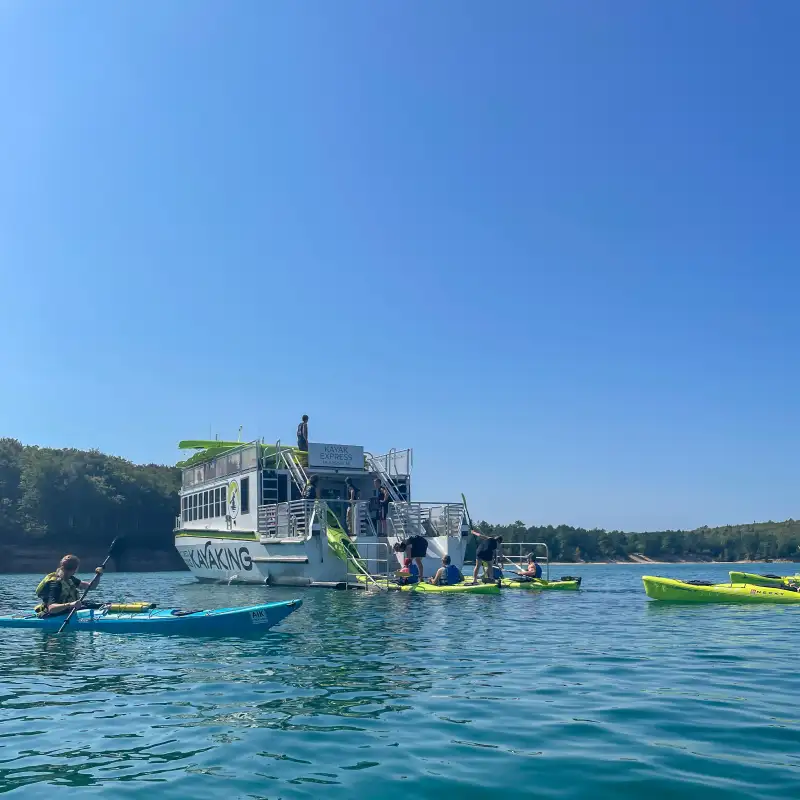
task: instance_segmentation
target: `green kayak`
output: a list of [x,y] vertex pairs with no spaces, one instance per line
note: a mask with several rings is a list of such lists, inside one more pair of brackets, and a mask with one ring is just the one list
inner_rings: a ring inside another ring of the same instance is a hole
[[[581,583],[581,578],[575,578],[566,576],[558,580],[548,581],[544,579],[538,579],[516,580],[512,577],[504,577],[500,580],[502,588],[519,589],[533,591],[556,590],[579,590]],[[467,578],[465,584],[472,586],[472,578]]]
[[667,578],[651,576],[642,576],[645,592],[652,600],[683,603],[759,603],[796,604],[800,603],[800,592],[785,589],[744,584],[712,584],[708,582],[688,582]]
[[791,585],[800,583],[800,575],[788,576],[781,576],[770,574],[765,575],[734,571],[728,573],[732,584],[747,584],[759,586],[766,586],[778,588],[784,588]]
[[[501,591],[498,583],[480,583],[475,585],[467,581],[457,584],[440,586],[425,582],[412,584],[400,585],[395,581],[384,578],[376,578],[369,582],[384,590],[429,593],[442,593],[487,594],[497,594]],[[358,575],[359,583],[367,584],[366,576]]]

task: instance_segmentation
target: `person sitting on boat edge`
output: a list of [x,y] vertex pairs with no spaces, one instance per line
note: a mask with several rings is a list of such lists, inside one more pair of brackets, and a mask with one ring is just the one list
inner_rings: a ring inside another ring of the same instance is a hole
[[418,569],[420,581],[424,579],[424,572],[422,559],[426,556],[428,547],[428,541],[424,536],[418,535],[413,535],[407,539],[399,542],[394,546],[395,553],[405,551],[406,559],[415,559]]
[[[473,576],[473,582],[478,583],[478,574],[481,566],[483,566],[484,572],[484,581],[496,580],[498,577],[497,572],[499,568],[495,569],[494,565],[499,547],[503,541],[502,536],[490,537],[473,530],[472,533],[484,540],[479,542],[476,553],[476,561]],[[502,577],[502,570],[498,576]]]
[[464,578],[460,570],[456,566],[451,563],[451,557],[447,554],[442,557],[442,566],[437,571],[435,575],[431,580],[432,584],[441,586],[450,585],[454,585],[463,582]]
[[73,555],[66,555],[61,560],[57,570],[45,576],[37,587],[36,594],[41,601],[34,611],[40,616],[54,616],[68,613],[74,607],[77,611],[82,607],[79,598],[79,590],[89,588],[93,582],[95,586],[103,573],[102,567],[95,568],[96,575],[92,582],[82,581],[75,575],[80,563],[78,558]]
[[529,553],[527,559],[527,570],[519,572],[522,576],[541,579],[542,575],[542,569],[538,562],[534,553]]
[[416,564],[413,563],[411,558],[406,558],[402,568],[396,574],[398,584],[403,585],[416,584],[421,580],[419,571]]

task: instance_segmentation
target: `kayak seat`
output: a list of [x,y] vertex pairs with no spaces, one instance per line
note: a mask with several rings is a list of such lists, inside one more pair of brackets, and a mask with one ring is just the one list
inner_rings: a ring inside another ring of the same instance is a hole
[[711,581],[705,580],[690,580],[688,581],[681,581],[684,583],[689,585],[698,586],[712,586],[716,585]]
[[171,610],[171,615],[179,617],[186,616],[203,612],[203,609],[195,609],[193,610]]

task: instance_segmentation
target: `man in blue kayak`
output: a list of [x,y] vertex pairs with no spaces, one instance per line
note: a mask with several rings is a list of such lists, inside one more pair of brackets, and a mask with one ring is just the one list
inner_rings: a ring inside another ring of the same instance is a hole
[[97,568],[95,577],[92,582],[82,581],[75,574],[80,564],[79,559],[73,555],[67,555],[62,558],[56,571],[47,575],[40,583],[36,590],[37,595],[41,601],[34,611],[41,616],[53,616],[67,613],[74,608],[78,609],[82,608],[79,597],[79,591],[88,589],[97,585],[103,572],[102,566]]
[[460,570],[456,566],[451,563],[451,557],[445,554],[442,558],[442,567],[440,567],[431,581],[432,584],[441,586],[448,585],[454,585],[463,582],[464,578]]

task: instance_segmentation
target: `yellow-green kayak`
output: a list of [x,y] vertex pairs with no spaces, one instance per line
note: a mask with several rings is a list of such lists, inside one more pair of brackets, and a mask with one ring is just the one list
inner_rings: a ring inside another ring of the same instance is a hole
[[771,574],[765,575],[733,571],[728,573],[732,584],[747,584],[759,586],[767,586],[779,588],[784,588],[793,583],[795,584],[800,583],[800,576],[796,575],[792,576],[779,576]]
[[[501,584],[503,588],[519,589],[532,591],[555,590],[579,590],[581,583],[581,578],[564,577],[558,580],[549,581],[542,579],[516,580],[512,577],[502,577]],[[469,585],[473,585],[471,577],[464,582]]]
[[[376,578],[372,582],[381,588],[394,591],[444,593],[489,594],[496,594],[500,592],[500,586],[496,583],[480,583],[476,585],[466,581],[458,584],[440,586],[424,582],[414,584],[400,585],[394,581],[383,578]],[[358,575],[359,582],[367,584],[367,580],[365,576]]]
[[750,584],[707,584],[703,582],[691,583],[663,577],[646,576],[642,578],[647,596],[655,600],[671,602],[694,603],[762,603],[793,604],[800,603],[800,592],[780,588],[757,586]]

